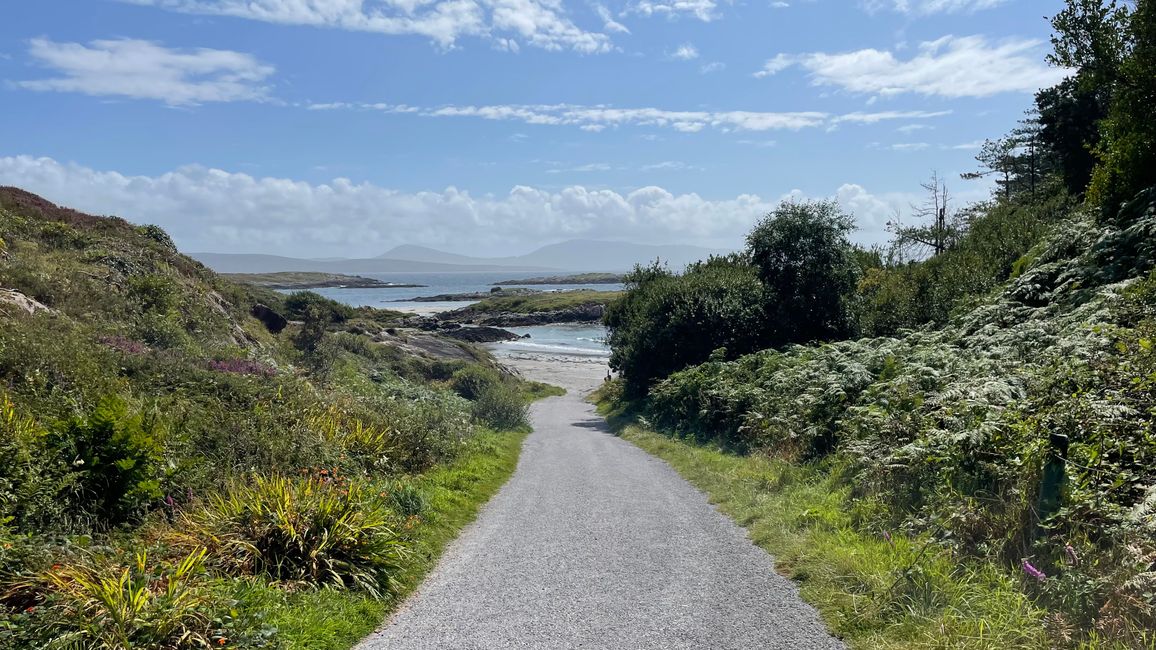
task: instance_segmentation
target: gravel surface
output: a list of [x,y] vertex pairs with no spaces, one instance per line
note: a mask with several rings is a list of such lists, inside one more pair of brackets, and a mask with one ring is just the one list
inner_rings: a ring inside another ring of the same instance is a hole
[[604,422],[582,398],[606,376],[604,360],[552,358],[518,355],[507,360],[529,377],[567,386],[568,395],[537,402],[532,409],[534,432],[526,441],[516,473],[447,552],[414,596],[376,633],[361,642],[360,650],[400,649],[599,648],[810,649],[843,647],[825,628],[814,610],[800,599],[793,583],[774,572],[772,559],[665,463],[610,434]]

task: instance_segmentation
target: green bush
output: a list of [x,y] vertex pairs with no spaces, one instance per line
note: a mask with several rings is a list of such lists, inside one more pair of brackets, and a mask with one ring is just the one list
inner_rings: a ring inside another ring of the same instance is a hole
[[475,420],[499,431],[517,430],[529,426],[528,405],[522,395],[512,387],[499,383],[490,386],[483,391],[472,404],[472,415]]
[[334,475],[329,469],[301,478],[257,475],[248,480],[233,482],[224,493],[210,495],[204,503],[183,513],[172,537],[179,545],[207,547],[211,564],[233,575],[265,575],[280,581],[362,590],[379,597],[390,592],[393,577],[407,549],[399,536],[398,516],[389,508],[384,491],[380,495],[371,484]]
[[687,366],[705,361],[720,348],[728,359],[756,350],[764,332],[763,291],[755,271],[742,257],[732,256],[691,265],[683,275],[676,275],[656,263],[648,268],[638,267],[625,277],[626,291],[622,298],[607,307],[605,322],[609,329],[608,340],[612,349],[610,365],[624,374],[630,394],[642,395],[653,382]]
[[45,613],[33,621],[33,625],[47,627],[54,636],[48,648],[80,648],[86,650],[123,650],[129,648],[161,649],[209,646],[225,637],[214,636],[212,620],[216,604],[203,579],[202,563],[206,553],[197,549],[176,563],[152,562],[142,550],[128,566],[106,559],[93,558],[56,567],[42,577],[46,592]]
[[459,396],[472,401],[479,399],[486,391],[501,383],[501,378],[497,371],[492,368],[480,365],[471,365],[454,372],[450,380],[450,386]]
[[124,402],[115,398],[106,398],[87,417],[70,419],[61,429],[50,434],[49,443],[54,453],[71,461],[73,467],[71,480],[72,502],[107,524],[114,525],[128,520],[141,512],[148,503],[158,501],[162,496],[161,481],[164,477],[163,456],[164,428],[155,412],[131,413]]

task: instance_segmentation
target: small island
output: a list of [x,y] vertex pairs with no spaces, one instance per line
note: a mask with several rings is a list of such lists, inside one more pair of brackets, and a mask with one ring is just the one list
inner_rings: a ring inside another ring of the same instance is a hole
[[624,275],[616,273],[584,273],[571,275],[536,277],[521,280],[510,280],[497,282],[492,286],[546,285],[589,284],[621,284],[624,280]]
[[496,287],[488,291],[445,294],[440,294],[429,296],[422,296],[401,300],[397,302],[467,302],[478,301],[501,296],[520,296],[545,293],[536,289],[518,288],[507,289],[500,287]]
[[270,273],[231,273],[222,275],[236,281],[272,289],[297,290],[324,288],[409,288],[427,286],[418,284],[392,283],[361,276],[322,272],[272,272]]
[[530,326],[557,323],[583,323],[600,322],[607,305],[620,297],[623,292],[615,291],[597,291],[583,289],[565,291],[535,292],[515,296],[507,292],[495,292],[480,302],[455,310],[439,313],[436,318],[444,321],[496,327]]

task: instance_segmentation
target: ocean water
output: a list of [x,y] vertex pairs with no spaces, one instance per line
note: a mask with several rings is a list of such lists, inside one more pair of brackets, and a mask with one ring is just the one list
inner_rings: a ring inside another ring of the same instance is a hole
[[[461,307],[474,302],[413,302],[414,297],[454,293],[489,292],[495,282],[524,279],[535,274],[516,273],[365,273],[361,275],[396,284],[419,284],[427,286],[407,288],[327,288],[313,289],[316,293],[352,306],[368,306],[428,315]],[[493,344],[499,350],[598,356],[608,356],[609,350],[605,343],[605,327],[589,324],[556,324],[543,326],[505,328],[522,335],[529,334],[529,339]],[[619,284],[575,285],[520,285],[545,291],[557,291],[578,289],[619,290],[623,286]]]

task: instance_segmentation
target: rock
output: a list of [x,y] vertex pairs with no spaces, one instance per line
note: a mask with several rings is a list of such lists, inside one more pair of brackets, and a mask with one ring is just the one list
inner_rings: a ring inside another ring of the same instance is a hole
[[251,315],[257,319],[272,333],[276,334],[281,332],[288,324],[286,318],[264,304],[258,303],[251,308]]
[[481,326],[472,326],[468,327],[463,327],[443,332],[444,335],[456,339],[476,343],[483,343],[514,340],[521,339],[519,335],[500,328]]
[[33,315],[41,311],[45,311],[50,313],[54,311],[42,303],[18,291],[9,289],[0,289],[0,305],[11,305],[30,315]]

